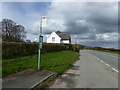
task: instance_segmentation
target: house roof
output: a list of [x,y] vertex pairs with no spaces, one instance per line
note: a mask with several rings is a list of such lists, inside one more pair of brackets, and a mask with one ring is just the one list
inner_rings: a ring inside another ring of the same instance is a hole
[[69,40],[70,38],[70,34],[67,32],[63,32],[57,31],[56,34],[63,40]]

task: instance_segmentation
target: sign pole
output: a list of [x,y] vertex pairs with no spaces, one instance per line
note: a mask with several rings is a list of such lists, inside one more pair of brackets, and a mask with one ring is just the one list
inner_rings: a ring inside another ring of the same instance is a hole
[[39,47],[39,51],[38,60],[38,70],[40,70],[40,49]]
[[38,52],[38,70],[40,70],[40,66],[41,62],[40,63],[41,59],[41,52],[43,40],[42,31],[42,27],[46,27],[46,19],[48,19],[44,16],[45,17],[41,17],[40,24],[40,31],[39,38],[39,42],[38,46],[39,44],[38,49],[39,49]]
[[40,25],[40,33],[39,38],[39,42],[38,46],[39,44],[38,49],[39,49],[38,53],[39,51],[38,60],[38,70],[40,70],[40,62],[41,56],[40,43],[40,39],[41,41],[40,37],[42,34],[42,22]]

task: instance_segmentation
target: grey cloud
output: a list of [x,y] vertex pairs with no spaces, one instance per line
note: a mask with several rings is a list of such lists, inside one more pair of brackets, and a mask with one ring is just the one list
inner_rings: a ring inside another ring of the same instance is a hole
[[[4,14],[4,17],[12,18],[14,21],[18,22],[26,27],[26,30],[28,34],[30,33],[29,37],[32,35],[38,35],[39,33],[39,19],[42,15],[46,14],[47,18],[48,18],[47,27],[45,28],[43,28],[43,34],[50,34],[54,29],[54,31],[59,30],[65,32],[69,32],[71,35],[72,39],[72,43],[76,43],[76,38],[80,44],[95,46],[95,45],[102,46],[113,46],[117,45],[117,36],[112,36],[111,33],[118,33],[118,9],[117,11],[118,7],[117,8],[118,3],[108,2],[76,2],[72,3],[66,2],[51,2],[48,7],[45,8],[44,11],[36,12],[36,6],[35,8],[32,2],[29,6],[23,5],[23,7],[21,8],[25,9],[26,14],[24,18],[22,14],[20,13],[22,12],[16,9],[12,9],[7,6],[4,7],[6,12],[2,13]],[[97,35],[101,34],[105,34],[106,33],[110,33],[107,35],[111,36],[108,38],[111,40],[106,40],[105,37],[99,36],[99,40],[97,36]],[[37,9],[41,9],[42,8],[37,8]],[[8,14],[5,13],[9,12],[8,13]],[[84,20],[83,21],[83,22],[80,21]],[[40,3],[42,2],[37,2]],[[22,20],[21,18],[22,16]]]
[[[116,5],[118,4],[104,3],[105,2],[101,3],[100,2],[98,3],[88,3],[82,8],[84,8],[82,11],[81,7],[80,9],[78,5],[78,7],[80,11],[81,12],[75,12],[76,10],[77,9],[73,7],[74,9],[73,13],[69,14],[69,16],[68,17],[64,17],[66,18],[65,21],[66,21],[65,24],[67,28],[68,26],[67,31],[70,31],[71,33],[75,33],[76,30],[76,33],[87,33],[91,32],[88,30],[93,27],[90,27],[91,24],[94,28],[95,28],[97,33],[115,32],[117,31],[117,24],[118,26],[117,17],[117,12],[113,10],[115,9],[111,8]],[[81,19],[82,17],[84,17],[83,19],[87,20],[87,21],[89,24],[89,26],[87,25],[83,27],[81,25],[77,26],[76,25],[74,21],[78,19],[76,18]],[[82,13],[83,16],[79,15]],[[76,13],[77,15],[74,14]],[[76,16],[78,17],[73,17]],[[65,12],[64,14],[66,14]]]
[[88,33],[89,31],[89,26],[82,26],[80,23],[79,26],[77,25],[75,21],[70,21],[68,22],[64,25],[68,28],[67,29],[66,31],[71,33],[72,34],[77,34],[80,33],[78,34]]
[[[72,43],[76,43],[76,39],[77,39],[79,44],[89,45],[93,46],[97,45],[98,46],[112,46],[116,47],[117,43],[117,37],[116,35],[116,40],[111,37],[110,36],[111,41],[108,41],[103,38],[98,39],[97,35],[99,34],[110,33],[114,33],[114,32],[118,33],[118,12],[116,8],[118,8],[117,5],[117,3],[94,2],[83,3],[81,2],[68,3],[64,2],[55,2],[57,3],[52,2],[50,6],[46,9],[46,15],[48,18],[47,27],[43,29],[43,34],[50,34],[54,29],[54,31],[59,30],[65,32],[69,32],[71,35],[72,39]],[[39,23],[38,18],[42,15],[42,11],[41,13],[35,13],[37,14],[31,13],[29,12],[27,16],[28,19],[25,21],[29,21],[31,22],[27,22],[28,26],[31,26],[28,31],[28,32],[32,34],[37,35],[39,34]],[[83,21],[83,22],[80,21],[84,20]],[[33,8],[32,6],[31,8]],[[49,7],[49,11],[48,9]]]
[[[69,32],[74,35],[75,33],[77,36],[76,40],[77,39],[78,39],[81,45],[82,44],[91,45],[96,46],[94,45],[99,46],[104,46],[104,47],[106,46],[117,47],[117,37],[116,35],[116,39],[115,41],[107,41],[103,39],[101,40],[103,41],[99,40],[97,42],[97,36],[95,35],[99,34],[110,33],[114,33],[114,32],[118,33],[118,12],[115,8],[117,7],[117,3],[103,3],[105,2],[101,3],[100,2],[98,3],[88,3],[84,4],[82,8],[80,7],[79,9],[79,6],[74,8],[74,3],[73,6],[71,4],[72,9],[73,7],[74,9],[73,11],[69,10],[68,11],[63,13],[65,23],[63,24],[67,27],[65,31]],[[77,20],[80,20],[78,19],[82,20],[82,19],[86,21],[87,23],[87,24],[83,26],[81,23],[78,26],[76,23]],[[75,37],[73,37],[73,41],[74,43],[76,42]],[[89,37],[81,37],[84,35],[86,35]],[[80,3],[81,6],[84,3]],[[111,39],[112,40],[112,37],[110,37]],[[81,34],[82,36],[80,36]]]
[[[50,9],[47,14],[49,18],[51,18],[55,20],[54,22],[50,22],[50,23],[49,27],[45,29],[44,33],[46,34],[50,34],[52,30],[59,30],[63,31],[68,32],[71,34],[72,39],[72,43],[76,43],[93,46],[113,47],[117,47],[118,44],[117,44],[117,35],[114,39],[115,39],[116,37],[116,40],[114,40],[112,39],[114,38],[110,37],[111,40],[106,40],[103,38],[98,39],[97,35],[99,34],[110,33],[108,34],[114,33],[118,33],[118,18],[117,3],[112,3],[98,2],[80,3],[82,2],[68,3],[55,3],[53,2],[50,7]],[[62,24],[57,21],[56,19],[59,19],[63,21],[63,23]],[[78,23],[76,22],[80,20],[84,20],[83,25],[82,22]],[[61,28],[64,27],[66,28]]]

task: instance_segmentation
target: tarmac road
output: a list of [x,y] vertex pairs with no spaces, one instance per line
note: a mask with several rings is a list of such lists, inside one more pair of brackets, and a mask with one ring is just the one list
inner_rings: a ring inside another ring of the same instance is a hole
[[95,51],[91,50],[87,50],[87,52],[88,52],[101,60],[108,64],[112,67],[116,69],[117,71],[118,69],[118,54],[109,53],[105,52]]
[[54,82],[54,84],[49,88],[109,88],[113,89],[111,88],[117,88],[113,90],[119,90],[117,89],[118,87],[118,73],[113,70],[109,67],[105,65],[106,64],[100,62],[100,60],[99,60],[89,53],[92,53],[92,51],[81,51],[80,53],[81,57],[80,55],[80,60],[77,61],[73,66]]

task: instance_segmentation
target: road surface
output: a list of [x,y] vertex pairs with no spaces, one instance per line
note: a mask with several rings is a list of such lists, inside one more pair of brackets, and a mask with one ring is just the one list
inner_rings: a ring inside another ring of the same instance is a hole
[[109,53],[105,52],[96,51],[90,50],[86,51],[100,59],[111,66],[112,67],[118,70],[118,54]]
[[[92,55],[91,56],[92,51],[82,51],[81,53],[80,60],[77,61],[73,66],[54,82],[54,84],[49,88],[118,88],[118,73],[111,69],[111,68],[107,66],[99,60]],[[112,64],[113,66],[115,65],[113,64]]]

